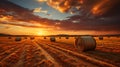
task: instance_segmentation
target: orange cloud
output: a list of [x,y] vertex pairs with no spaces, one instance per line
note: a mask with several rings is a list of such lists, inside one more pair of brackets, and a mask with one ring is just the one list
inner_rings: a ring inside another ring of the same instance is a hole
[[83,3],[83,0],[48,0],[47,3],[48,5],[58,10],[63,13],[69,11],[69,9],[70,9],[74,6],[78,7],[76,8],[79,9],[79,7],[78,6]]
[[48,0],[36,0],[39,2],[46,2]]
[[8,14],[8,16],[0,15],[0,21],[6,22],[13,19],[13,16],[9,16]]
[[112,9],[112,6],[118,1],[116,0],[113,1],[109,0],[102,0],[95,5],[93,7],[91,10],[94,15],[102,15],[107,12],[111,7]]
[[50,6],[59,11],[62,13],[69,12],[72,14],[74,13],[70,12],[71,10],[77,12],[78,10],[81,14],[82,16],[82,13],[85,17],[87,15],[88,18],[88,15],[92,15],[99,16],[103,15],[110,10],[113,6],[115,4],[120,1],[118,0],[38,0],[38,2],[45,2]]

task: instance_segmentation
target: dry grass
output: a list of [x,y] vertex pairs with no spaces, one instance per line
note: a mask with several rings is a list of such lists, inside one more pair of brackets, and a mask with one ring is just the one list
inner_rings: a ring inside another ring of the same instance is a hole
[[[116,37],[112,37],[108,38],[109,37],[104,37],[104,39],[103,40],[99,40],[98,36],[97,38],[96,36],[95,39],[97,44],[96,48],[97,46],[96,50],[98,50],[106,52],[111,52],[120,53],[120,38]],[[69,37],[71,38],[67,39],[64,37],[63,36],[60,40],[57,36],[56,38],[56,42],[65,44],[74,45],[75,39],[74,37]],[[44,39],[47,41],[49,41],[49,38],[46,38],[48,39]],[[42,39],[42,38],[41,37],[41,39]]]
[[[95,37],[97,44],[96,49],[95,51],[91,51],[85,52],[85,54],[91,56],[95,58],[99,58],[98,57],[105,60],[105,61],[109,61],[112,63],[113,62],[117,64],[118,65],[120,65],[120,38],[116,37],[112,37],[108,38],[109,37],[104,37],[104,38],[103,40],[99,40],[99,38],[97,37]],[[24,44],[24,40],[27,40],[23,37],[22,36],[22,41],[18,42],[15,42],[15,37],[13,37],[10,39],[7,37],[0,37],[0,50],[1,48],[0,52],[6,51],[7,50],[15,46],[15,47],[19,45],[16,45],[23,42]],[[69,39],[64,38],[66,37],[61,37],[61,39],[58,38],[60,37],[56,37],[56,43],[60,43],[56,46],[59,46],[63,48],[69,49],[75,51],[77,50],[74,48],[74,43],[75,39],[74,37],[70,37]],[[46,41],[50,41],[50,39],[48,36],[45,40],[44,37],[37,37],[33,40],[37,40],[40,41],[38,40],[42,41],[40,40]],[[28,38],[27,38],[28,41],[32,39]],[[31,50],[34,48],[31,46],[32,49],[28,49]],[[27,58],[32,58],[28,55],[29,57]],[[31,44],[30,41],[29,44]],[[111,59],[113,61],[110,61]],[[33,52],[35,51],[30,51]],[[29,51],[28,53],[30,53]]]
[[[85,52],[85,54],[90,56],[96,58],[100,59],[104,61],[107,61],[114,64],[114,63],[118,65],[120,65],[120,36],[119,38],[117,37],[109,37],[111,38],[107,37],[103,37],[105,38],[103,40],[99,40],[98,36],[97,38],[96,36],[95,39],[97,43],[96,50],[95,51],[91,51]],[[67,39],[64,37],[60,38],[62,39],[56,38],[56,42],[61,44],[55,45],[58,46],[59,46],[63,48],[73,50],[71,51],[76,51],[75,47],[74,49],[74,44],[75,38],[73,37],[69,37],[71,38]],[[50,41],[48,37],[47,39],[40,38],[41,40]]]

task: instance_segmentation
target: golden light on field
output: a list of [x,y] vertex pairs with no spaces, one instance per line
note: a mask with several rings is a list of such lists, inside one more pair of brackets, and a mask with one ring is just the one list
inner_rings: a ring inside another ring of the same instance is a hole
[[41,35],[45,34],[41,31],[37,32],[37,35]]

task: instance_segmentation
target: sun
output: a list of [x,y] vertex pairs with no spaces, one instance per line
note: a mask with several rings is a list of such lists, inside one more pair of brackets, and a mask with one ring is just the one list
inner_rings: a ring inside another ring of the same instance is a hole
[[40,31],[39,32],[38,30],[37,35],[46,35],[46,32],[42,30]]
[[41,32],[37,32],[38,35],[43,35],[42,30]]

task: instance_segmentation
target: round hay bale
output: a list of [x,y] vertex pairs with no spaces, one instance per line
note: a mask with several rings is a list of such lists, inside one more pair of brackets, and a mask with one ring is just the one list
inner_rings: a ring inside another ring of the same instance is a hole
[[103,36],[99,36],[99,40],[103,40]]
[[21,41],[23,39],[21,37],[17,37],[16,36],[15,41]]
[[46,39],[46,37],[43,38]]
[[110,36],[107,37],[110,38]]
[[23,37],[26,39],[27,39],[27,37]]
[[91,36],[80,36],[82,37],[78,37],[75,41],[75,47],[81,52],[90,50],[94,50],[96,47],[96,43],[95,39]]
[[50,37],[50,41],[53,42],[57,41],[56,40],[55,37]]
[[58,38],[61,39],[61,37]]
[[74,37],[76,39],[79,37]]
[[10,37],[8,37],[8,39],[13,39]]
[[67,37],[66,35],[66,39],[69,39],[68,35]]
[[34,37],[30,37],[31,40],[36,39]]

